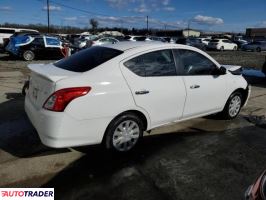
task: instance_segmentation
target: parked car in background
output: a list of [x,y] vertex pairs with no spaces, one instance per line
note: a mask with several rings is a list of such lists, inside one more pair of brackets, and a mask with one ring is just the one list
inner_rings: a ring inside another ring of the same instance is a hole
[[266,50],[266,41],[255,41],[250,43],[249,43],[245,45],[243,45],[242,49],[246,51],[255,51],[259,52],[264,51]]
[[38,31],[36,30],[30,29],[26,29],[12,28],[0,27],[0,48],[5,48],[9,41],[9,38],[13,35],[17,33],[38,33]]
[[176,43],[176,39],[172,37],[162,37],[166,42],[174,44]]
[[251,89],[241,74],[231,72],[234,67],[228,66],[229,70],[222,66],[206,53],[194,47],[164,43],[150,42],[119,42],[119,43],[101,46],[95,46],[81,51],[69,57],[54,63],[46,64],[33,64],[28,66],[31,71],[29,87],[26,92],[25,103],[26,112],[44,144],[48,146],[57,148],[97,144],[101,143],[108,149],[120,152],[125,152],[134,148],[142,136],[144,131],[167,124],[216,113],[221,113],[222,118],[231,119],[235,118],[246,103]]
[[206,43],[205,44],[201,38],[189,38],[189,42],[188,40],[189,45],[200,49],[205,51],[207,46]]
[[145,41],[147,37],[145,36],[137,36],[127,35],[126,37],[125,35],[125,40],[132,41]]
[[120,41],[112,37],[102,37],[104,38],[97,39],[92,41],[92,46],[108,44],[114,44]]
[[160,37],[152,36],[147,36],[145,40],[146,41],[152,41],[163,42],[167,42],[164,38]]
[[236,43],[238,47],[238,49],[242,49],[243,46],[249,43],[245,40],[238,40],[233,42]]
[[211,40],[210,38],[197,38],[202,42],[200,43],[205,43],[203,44],[208,45]]
[[237,44],[234,43],[228,39],[212,39],[209,43],[207,47],[208,49],[213,50],[218,50],[222,51],[227,50],[237,50]]
[[22,36],[12,37],[9,43],[6,48],[6,51],[12,55],[18,57],[18,58],[22,58],[27,61],[29,61],[33,60],[38,57],[39,58],[57,59],[63,57],[62,48],[62,43],[57,37],[45,36],[33,36],[25,35],[27,36]]
[[198,48],[202,50],[206,50],[206,44],[202,43],[203,42],[199,39],[197,38],[179,38],[176,42],[177,44],[181,44],[191,46]]
[[249,187],[245,193],[245,200],[266,200],[266,169],[256,180],[250,187],[249,185]]

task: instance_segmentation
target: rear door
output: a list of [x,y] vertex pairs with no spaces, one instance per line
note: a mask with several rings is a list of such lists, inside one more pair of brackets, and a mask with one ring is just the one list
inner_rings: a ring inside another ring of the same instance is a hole
[[185,89],[182,77],[177,76],[177,71],[171,48],[165,50],[158,50],[137,55],[121,62],[121,68],[124,76],[130,88],[135,101],[136,105],[140,107],[148,112],[151,120],[151,126],[153,127],[178,120],[181,117],[185,100]]
[[208,58],[200,53],[195,51],[184,49],[175,50],[175,57],[181,60],[182,64],[182,68],[180,69],[180,73],[183,77],[186,89],[187,95],[183,113],[183,118],[188,118],[197,116],[218,111],[222,109],[224,105],[226,96],[226,75],[212,75],[214,70],[217,69],[217,65]]
[[61,52],[61,44],[59,39],[52,37],[46,37],[45,35],[44,39],[45,43],[45,48],[46,56],[50,58],[59,58],[63,57],[63,54]]

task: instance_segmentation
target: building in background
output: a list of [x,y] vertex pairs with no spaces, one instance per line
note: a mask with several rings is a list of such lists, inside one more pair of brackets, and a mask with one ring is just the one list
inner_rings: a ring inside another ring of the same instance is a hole
[[181,30],[181,33],[183,37],[199,37],[201,34],[201,32],[197,30],[193,29],[183,29],[185,30]]
[[246,37],[253,39],[253,40],[266,39],[266,28],[247,28],[246,31]]

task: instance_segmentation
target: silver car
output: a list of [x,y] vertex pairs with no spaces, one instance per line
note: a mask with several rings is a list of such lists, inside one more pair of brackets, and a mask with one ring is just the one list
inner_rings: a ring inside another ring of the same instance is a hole
[[254,41],[256,42],[252,42],[245,45],[243,45],[242,49],[246,51],[258,51],[256,52],[266,51],[266,41]]

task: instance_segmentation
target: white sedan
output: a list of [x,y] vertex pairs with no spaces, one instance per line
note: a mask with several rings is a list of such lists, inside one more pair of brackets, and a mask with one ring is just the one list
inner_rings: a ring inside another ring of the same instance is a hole
[[103,38],[102,38],[95,40],[92,41],[92,46],[101,45],[112,44],[114,44],[120,41],[112,37],[105,37]]
[[220,113],[223,118],[232,119],[238,115],[242,106],[246,104],[250,91],[247,81],[239,74],[223,67],[207,54],[200,50],[189,46],[173,44],[136,42],[121,42],[113,45],[95,46],[81,51],[67,58],[51,64],[32,64],[28,66],[31,71],[30,81],[25,100],[25,109],[28,116],[38,133],[42,142],[46,145],[55,148],[97,144],[102,143],[106,148],[118,151],[128,151],[135,147],[145,131],[173,122],[177,122],[216,113]]
[[215,39],[211,40],[208,44],[207,48],[209,49],[213,49],[222,51],[227,50],[237,50],[238,47],[237,44],[236,44],[231,41],[227,39]]

